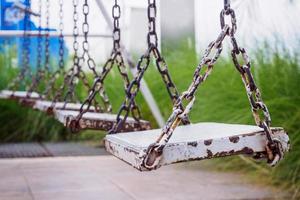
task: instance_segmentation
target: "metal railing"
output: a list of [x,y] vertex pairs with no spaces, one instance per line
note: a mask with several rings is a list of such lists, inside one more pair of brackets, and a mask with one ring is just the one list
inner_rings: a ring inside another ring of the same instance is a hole
[[[24,31],[22,30],[1,30],[0,33],[0,37],[24,37]],[[112,38],[112,35],[110,34],[96,33],[92,33],[88,35],[90,36],[88,37],[94,37],[99,38],[97,37],[108,38]],[[59,37],[60,33],[55,31],[49,31],[51,32],[43,31],[41,33],[42,36],[47,36],[45,35],[49,34],[49,37]],[[39,35],[39,31],[26,31],[26,37],[38,37]],[[74,37],[73,33],[63,33],[64,37]],[[82,34],[77,35],[80,37],[81,37],[85,36]]]

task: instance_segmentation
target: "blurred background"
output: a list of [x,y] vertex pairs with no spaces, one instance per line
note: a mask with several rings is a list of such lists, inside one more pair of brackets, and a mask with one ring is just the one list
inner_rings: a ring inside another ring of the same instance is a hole
[[[217,159],[205,162],[204,166],[222,171],[239,171],[247,176],[289,191],[294,199],[300,198],[300,64],[300,0],[232,0],[232,6],[236,11],[238,29],[236,35],[239,44],[247,49],[251,57],[255,79],[262,92],[262,96],[270,111],[274,126],[284,127],[288,132],[291,140],[292,150],[282,162],[275,168],[271,169],[266,165],[244,157],[238,157]],[[219,14],[222,8],[223,0],[159,0],[158,5],[157,29],[159,38],[159,45],[165,58],[174,81],[180,92],[186,90],[192,79],[193,73],[203,53],[209,42],[214,40],[220,31]],[[217,63],[210,78],[199,90],[194,108],[190,115],[193,122],[208,121],[254,124],[245,91],[241,79],[231,62],[228,39],[221,58]],[[45,114],[20,106],[18,103],[0,99],[0,141],[3,145],[21,143],[74,142],[95,147],[101,147],[101,140],[106,133],[95,131],[85,131],[78,135],[74,135],[53,119]],[[5,89],[16,74],[20,62],[21,46],[22,38],[18,37],[7,36],[8,31],[22,30],[22,15],[10,7],[16,3],[27,4],[26,0],[1,0],[0,39],[0,89]],[[120,22],[122,34],[122,41],[125,47],[133,56],[135,62],[147,48],[146,37],[148,28],[147,19],[147,0],[120,0],[122,12]],[[99,71],[110,55],[112,48],[112,34],[105,16],[111,17],[111,8],[114,1],[102,0],[106,15],[100,8],[96,0],[89,0],[90,4],[89,22],[90,26],[90,34],[95,36],[89,38],[91,56],[95,59]],[[160,89],[163,83],[155,67],[151,66],[144,77],[150,89],[164,119],[168,118],[172,110],[171,102],[166,91]],[[119,92],[122,88],[121,80],[115,68],[106,83],[106,89],[116,113],[123,100],[119,96]],[[72,0],[64,1],[64,30],[66,34],[73,32],[73,11]],[[54,32],[59,31],[59,1],[50,0],[50,29]],[[151,121],[155,128],[159,126],[143,96],[139,94],[137,101],[142,107],[142,114],[144,118]],[[66,63],[67,68],[72,65],[73,47],[73,37],[65,37]],[[51,65],[53,69],[57,68],[58,56],[58,38],[53,37],[51,41]],[[36,43],[32,37],[31,50],[31,65],[34,69],[36,56]],[[38,12],[38,0],[31,0],[31,8],[33,12]],[[79,0],[79,25],[83,20],[81,6],[83,1]],[[34,27],[38,27],[38,17],[31,16],[31,21]],[[42,27],[46,27],[46,21],[42,16]],[[88,66],[83,67],[89,73]],[[41,13],[45,13],[44,5]],[[88,79],[92,82],[91,74]]]

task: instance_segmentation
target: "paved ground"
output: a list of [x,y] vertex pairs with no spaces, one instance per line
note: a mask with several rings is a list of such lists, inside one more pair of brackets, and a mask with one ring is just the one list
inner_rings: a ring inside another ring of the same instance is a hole
[[179,200],[220,199],[273,199],[277,194],[270,189],[252,185],[246,182],[240,175],[224,173],[209,172],[195,167],[195,162],[164,167],[156,171],[150,172],[141,172],[137,171],[121,161],[111,156],[91,156],[87,157],[60,157],[16,159],[0,159],[0,200],[49,200],[53,199],[58,200],[75,200],[79,199],[90,200]]
[[97,148],[87,145],[81,143],[65,142],[59,143],[18,143],[4,144],[0,144],[0,158],[19,158],[45,157],[78,156],[88,156],[103,155],[107,155],[107,152],[102,148]]

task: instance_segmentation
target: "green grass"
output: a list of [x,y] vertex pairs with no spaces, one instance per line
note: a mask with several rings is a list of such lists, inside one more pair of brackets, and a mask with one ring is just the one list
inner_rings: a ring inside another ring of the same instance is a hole
[[[279,53],[269,48],[264,48],[253,53],[252,68],[256,82],[262,92],[262,96],[270,111],[273,126],[282,126],[288,131],[291,139],[292,149],[278,166],[271,169],[264,164],[242,157],[216,159],[205,163],[218,169],[240,171],[266,182],[285,187],[291,190],[295,197],[299,196],[300,186],[300,97],[300,63],[296,55],[292,56],[285,52]],[[254,122],[244,87],[239,74],[234,67],[230,59],[225,56],[218,61],[210,77],[199,89],[196,96],[197,100],[190,114],[192,122],[211,121],[230,123],[237,123],[254,124]],[[98,141],[104,136],[103,132],[88,131],[77,136],[73,136],[57,122],[44,114],[21,107],[16,103],[0,101],[0,119],[1,123],[0,132],[0,142],[46,140],[91,140]],[[163,53],[169,66],[170,72],[180,92],[186,90],[191,81],[196,66],[199,60],[195,54],[193,49],[184,43],[178,48],[173,48],[169,44],[167,49],[163,49]],[[145,78],[165,118],[171,114],[171,102],[156,68],[152,65],[146,73]],[[123,100],[123,84],[115,68],[105,82],[105,86],[116,113]],[[143,116],[155,124],[150,111],[140,93],[136,99],[142,109]],[[1,82],[2,89],[9,78],[4,79],[1,73]],[[1,59],[1,72],[5,70],[3,60]]]

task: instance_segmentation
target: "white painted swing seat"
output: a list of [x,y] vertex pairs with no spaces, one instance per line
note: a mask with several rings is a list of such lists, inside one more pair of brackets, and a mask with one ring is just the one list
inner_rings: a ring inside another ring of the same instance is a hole
[[[263,129],[256,126],[246,125],[242,125],[215,123],[197,123],[176,128],[169,142],[165,147],[159,165],[160,166],[181,162],[193,160],[198,160],[241,154],[251,154],[260,152],[261,153],[265,152],[266,138]],[[147,169],[140,167],[141,156],[146,150],[149,145],[155,142],[161,132],[161,129],[154,129],[152,130],[114,134],[105,136],[105,147],[107,151],[141,171],[146,171]],[[287,150],[289,138],[286,132],[281,128],[272,128],[275,136],[287,146],[282,147]]]
[[[29,92],[25,91],[15,91],[7,90],[4,90],[0,91],[0,99],[11,99],[13,98],[18,99],[27,98],[27,93]],[[30,96],[31,99],[36,99],[40,98],[40,95],[38,93],[34,92],[32,92]]]
[[[67,103],[65,109],[64,106],[65,102],[56,102],[54,107],[53,110],[62,110],[60,109],[75,111],[79,111],[80,109],[82,104],[80,103]],[[34,106],[33,107],[33,108],[41,111],[46,112],[52,107],[52,101],[49,101],[40,100],[36,101]],[[89,110],[91,111],[95,110],[95,107],[93,106],[91,106]],[[86,106],[85,106],[84,109],[88,107]]]
[[[117,115],[113,114],[106,113],[90,112],[86,112],[83,116],[79,122],[80,129],[87,129],[98,130],[109,131],[113,126],[116,122],[116,119]],[[141,119],[139,124],[137,121],[130,117],[129,116],[126,120],[126,121],[122,130],[123,132],[134,131],[143,130],[147,130],[151,128],[149,121],[142,120]],[[76,119],[79,113],[78,111],[62,110],[55,110],[54,112],[55,118],[65,126],[70,128],[70,126],[71,120]]]

